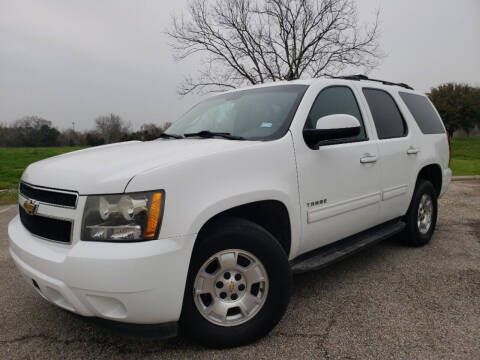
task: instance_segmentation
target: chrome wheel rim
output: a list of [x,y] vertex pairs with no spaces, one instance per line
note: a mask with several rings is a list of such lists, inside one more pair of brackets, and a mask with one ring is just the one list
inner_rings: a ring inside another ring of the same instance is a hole
[[214,324],[222,326],[235,326],[243,323],[254,317],[263,306],[267,297],[269,284],[267,273],[261,261],[248,251],[237,249],[229,249],[217,253],[210,257],[200,268],[195,278],[193,292],[195,305],[202,316]]
[[430,229],[432,223],[433,211],[433,202],[431,196],[428,194],[423,194],[420,201],[417,214],[417,224],[419,232],[424,235],[427,234]]

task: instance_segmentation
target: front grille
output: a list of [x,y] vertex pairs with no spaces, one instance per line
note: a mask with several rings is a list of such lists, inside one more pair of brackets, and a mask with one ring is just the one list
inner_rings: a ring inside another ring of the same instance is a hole
[[71,237],[72,222],[66,220],[56,219],[39,215],[28,215],[23,208],[24,207],[19,206],[19,212],[21,221],[24,227],[33,234],[49,240],[66,243],[70,243]]
[[77,200],[77,194],[71,193],[61,192],[50,190],[41,189],[36,187],[31,186],[22,182],[20,185],[20,193],[24,195],[28,198],[36,200],[40,202],[55,205],[57,205],[75,208]]

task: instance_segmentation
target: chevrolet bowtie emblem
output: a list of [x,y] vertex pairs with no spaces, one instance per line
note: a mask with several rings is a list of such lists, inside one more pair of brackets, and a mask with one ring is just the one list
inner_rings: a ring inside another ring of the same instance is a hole
[[34,201],[30,200],[26,200],[23,204],[23,207],[25,211],[28,215],[32,215],[35,214],[36,211],[38,206]]
[[233,292],[234,288],[234,282],[230,282],[229,289],[230,292]]

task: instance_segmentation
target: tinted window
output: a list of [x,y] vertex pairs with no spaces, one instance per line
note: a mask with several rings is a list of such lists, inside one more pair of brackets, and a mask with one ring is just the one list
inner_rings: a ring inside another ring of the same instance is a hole
[[363,121],[355,96],[350,88],[342,86],[334,86],[322,90],[316,99],[311,109],[307,119],[306,128],[316,128],[316,123],[320,118],[328,115],[341,114],[346,114],[351,115],[358,119],[361,125],[361,130],[359,135],[354,140],[361,140],[366,138],[366,136]]
[[362,89],[371,111],[379,139],[385,139],[405,136],[407,132],[406,126],[403,118],[393,98],[386,91],[375,89]]
[[446,133],[440,119],[433,106],[429,101],[426,96],[423,96],[415,94],[400,92],[400,96],[407,106],[409,110],[415,119],[421,130],[425,134],[435,134]]

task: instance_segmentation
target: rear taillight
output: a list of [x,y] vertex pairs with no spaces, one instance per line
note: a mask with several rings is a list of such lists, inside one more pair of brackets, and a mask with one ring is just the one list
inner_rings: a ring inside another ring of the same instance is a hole
[[451,146],[450,137],[448,133],[448,131],[446,134],[448,142],[449,151],[449,155],[448,168],[450,168],[450,166],[452,155]]

